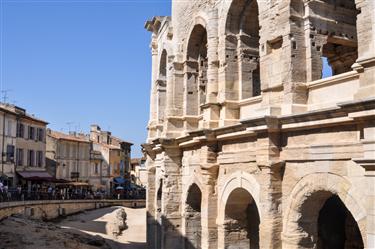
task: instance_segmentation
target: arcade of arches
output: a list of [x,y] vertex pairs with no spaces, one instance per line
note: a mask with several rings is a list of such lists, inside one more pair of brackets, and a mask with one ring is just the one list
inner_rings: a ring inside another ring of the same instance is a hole
[[375,25],[375,0],[212,0],[182,1],[172,0],[172,17],[158,16],[146,23],[146,29],[152,32],[152,78],[147,142],[142,146],[147,157],[148,172],[147,219],[147,235],[149,248],[158,249],[300,249],[348,249],[375,248]]

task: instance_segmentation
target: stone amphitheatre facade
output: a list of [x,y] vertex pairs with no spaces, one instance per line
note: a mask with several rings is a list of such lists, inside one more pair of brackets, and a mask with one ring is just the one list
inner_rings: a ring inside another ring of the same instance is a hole
[[[207,249],[284,248],[313,248],[324,249],[375,248],[375,0],[174,0],[172,4],[172,17],[156,17],[146,23],[146,28],[152,32],[152,73],[151,108],[147,143],[143,145],[147,158],[148,176],[147,217],[148,249],[202,248]],[[332,76],[322,77],[325,60],[332,69]]]

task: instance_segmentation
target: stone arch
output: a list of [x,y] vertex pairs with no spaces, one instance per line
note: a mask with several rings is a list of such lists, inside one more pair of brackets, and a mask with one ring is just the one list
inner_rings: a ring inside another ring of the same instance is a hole
[[163,49],[160,57],[159,64],[159,71],[158,78],[156,82],[157,99],[157,118],[159,123],[164,123],[166,105],[167,101],[166,87],[167,85],[167,67],[168,57],[167,50]]
[[[232,0],[228,1],[223,1],[221,6],[220,7],[220,11],[219,15],[226,18],[221,18],[219,21],[219,34],[221,35],[225,35],[227,31],[226,28],[228,27],[226,26],[227,20],[227,16],[231,7],[236,0]],[[259,9],[259,12],[261,12],[265,9],[267,9],[267,1],[255,0],[253,1],[256,1]]]
[[[311,81],[318,80],[325,77],[352,71],[352,66],[356,61],[358,57],[358,25],[357,16],[360,14],[359,7],[355,0],[331,0],[317,1],[295,0],[289,0],[290,16],[290,21],[292,54],[297,56],[295,66],[301,76],[294,76],[300,81],[304,80]],[[299,38],[304,36],[306,39]],[[314,13],[312,16],[308,13]],[[332,71],[327,73],[328,69]],[[306,61],[305,64],[300,62]],[[305,28],[308,24],[309,28]]]
[[166,80],[167,72],[167,65],[168,55],[166,50],[164,49],[163,48],[162,53],[160,58],[159,69],[159,79],[164,80],[162,79]]
[[222,20],[219,25],[219,32],[221,39],[221,47],[223,48],[220,56],[221,60],[225,66],[222,77],[225,78],[225,86],[221,87],[225,93],[225,99],[230,100],[240,100],[260,95],[261,91],[261,79],[260,75],[261,71],[260,60],[260,21],[259,16],[260,8],[259,4],[265,1],[249,0],[234,0],[230,1],[224,1],[221,11]]
[[201,189],[197,184],[193,183],[189,187],[187,191],[186,196],[184,208],[185,226],[185,249],[200,249],[202,242],[202,230],[201,217],[202,197],[202,193]]
[[196,26],[200,26],[204,28],[207,32],[207,36],[211,36],[213,34],[209,34],[208,23],[208,15],[204,12],[200,12],[195,16],[193,21],[187,34],[188,34],[186,41],[185,39],[184,48],[184,60],[187,61],[188,61],[188,54],[187,54],[189,43],[190,37],[191,37]]
[[283,220],[283,234],[282,232],[283,245],[287,248],[310,248],[316,244],[318,240],[318,220],[320,212],[330,198],[334,197],[339,199],[350,213],[357,224],[362,241],[365,242],[366,218],[366,212],[361,202],[361,195],[355,189],[349,181],[343,177],[334,174],[326,173],[315,173],[303,177],[294,187],[288,199]]
[[259,227],[261,218],[260,197],[260,185],[252,175],[242,171],[238,171],[228,176],[225,180],[222,191],[220,192],[219,199],[217,224],[218,222],[218,234],[219,248],[231,248],[228,246],[235,246],[232,248],[239,248],[243,249],[252,248],[259,248]]
[[188,194],[188,192],[191,186],[195,184],[195,185],[199,186],[198,187],[202,192],[203,195],[203,185],[201,179],[198,175],[192,175],[194,176],[190,177],[186,185],[185,184],[186,188],[185,188],[182,193],[182,197],[181,199],[183,203],[182,204],[182,215],[184,215],[185,210],[185,206]]
[[[202,21],[197,21],[197,24],[194,25],[187,42],[186,52],[185,75],[185,113],[188,116],[197,116],[201,114],[201,105],[205,104],[206,100],[207,82],[208,58],[208,48],[207,31],[205,23],[202,24]],[[197,124],[193,125],[197,127]]]
[[[227,201],[229,196],[233,190],[238,188],[242,188],[246,190],[250,193],[258,207],[260,203],[260,185],[254,177],[250,174],[246,172],[242,171],[238,171],[225,178],[224,183],[222,190],[219,195],[218,216],[218,222],[220,225],[224,221],[225,215],[225,211],[222,207],[224,206]],[[259,214],[261,218],[262,216],[261,209],[259,209]]]

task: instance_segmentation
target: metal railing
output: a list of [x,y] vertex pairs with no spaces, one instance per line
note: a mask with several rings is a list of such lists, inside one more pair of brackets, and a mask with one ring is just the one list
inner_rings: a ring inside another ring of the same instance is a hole
[[126,193],[122,194],[108,194],[96,192],[85,192],[87,193],[71,192],[62,193],[59,191],[54,191],[50,192],[42,191],[34,191],[20,190],[22,191],[14,190],[9,190],[7,191],[0,191],[0,202],[9,202],[24,201],[47,200],[91,200],[98,199],[96,200],[105,199],[124,200],[141,199],[145,199],[145,195],[144,191]]

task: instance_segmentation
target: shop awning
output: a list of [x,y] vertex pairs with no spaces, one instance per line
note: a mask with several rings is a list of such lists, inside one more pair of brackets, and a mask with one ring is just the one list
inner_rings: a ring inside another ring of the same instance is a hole
[[116,184],[120,184],[120,185],[125,183],[126,181],[127,180],[121,177],[116,177],[114,178],[113,179],[114,183]]
[[54,181],[55,178],[48,173],[49,172],[43,171],[20,171],[22,172],[17,172],[23,179],[31,181]]

